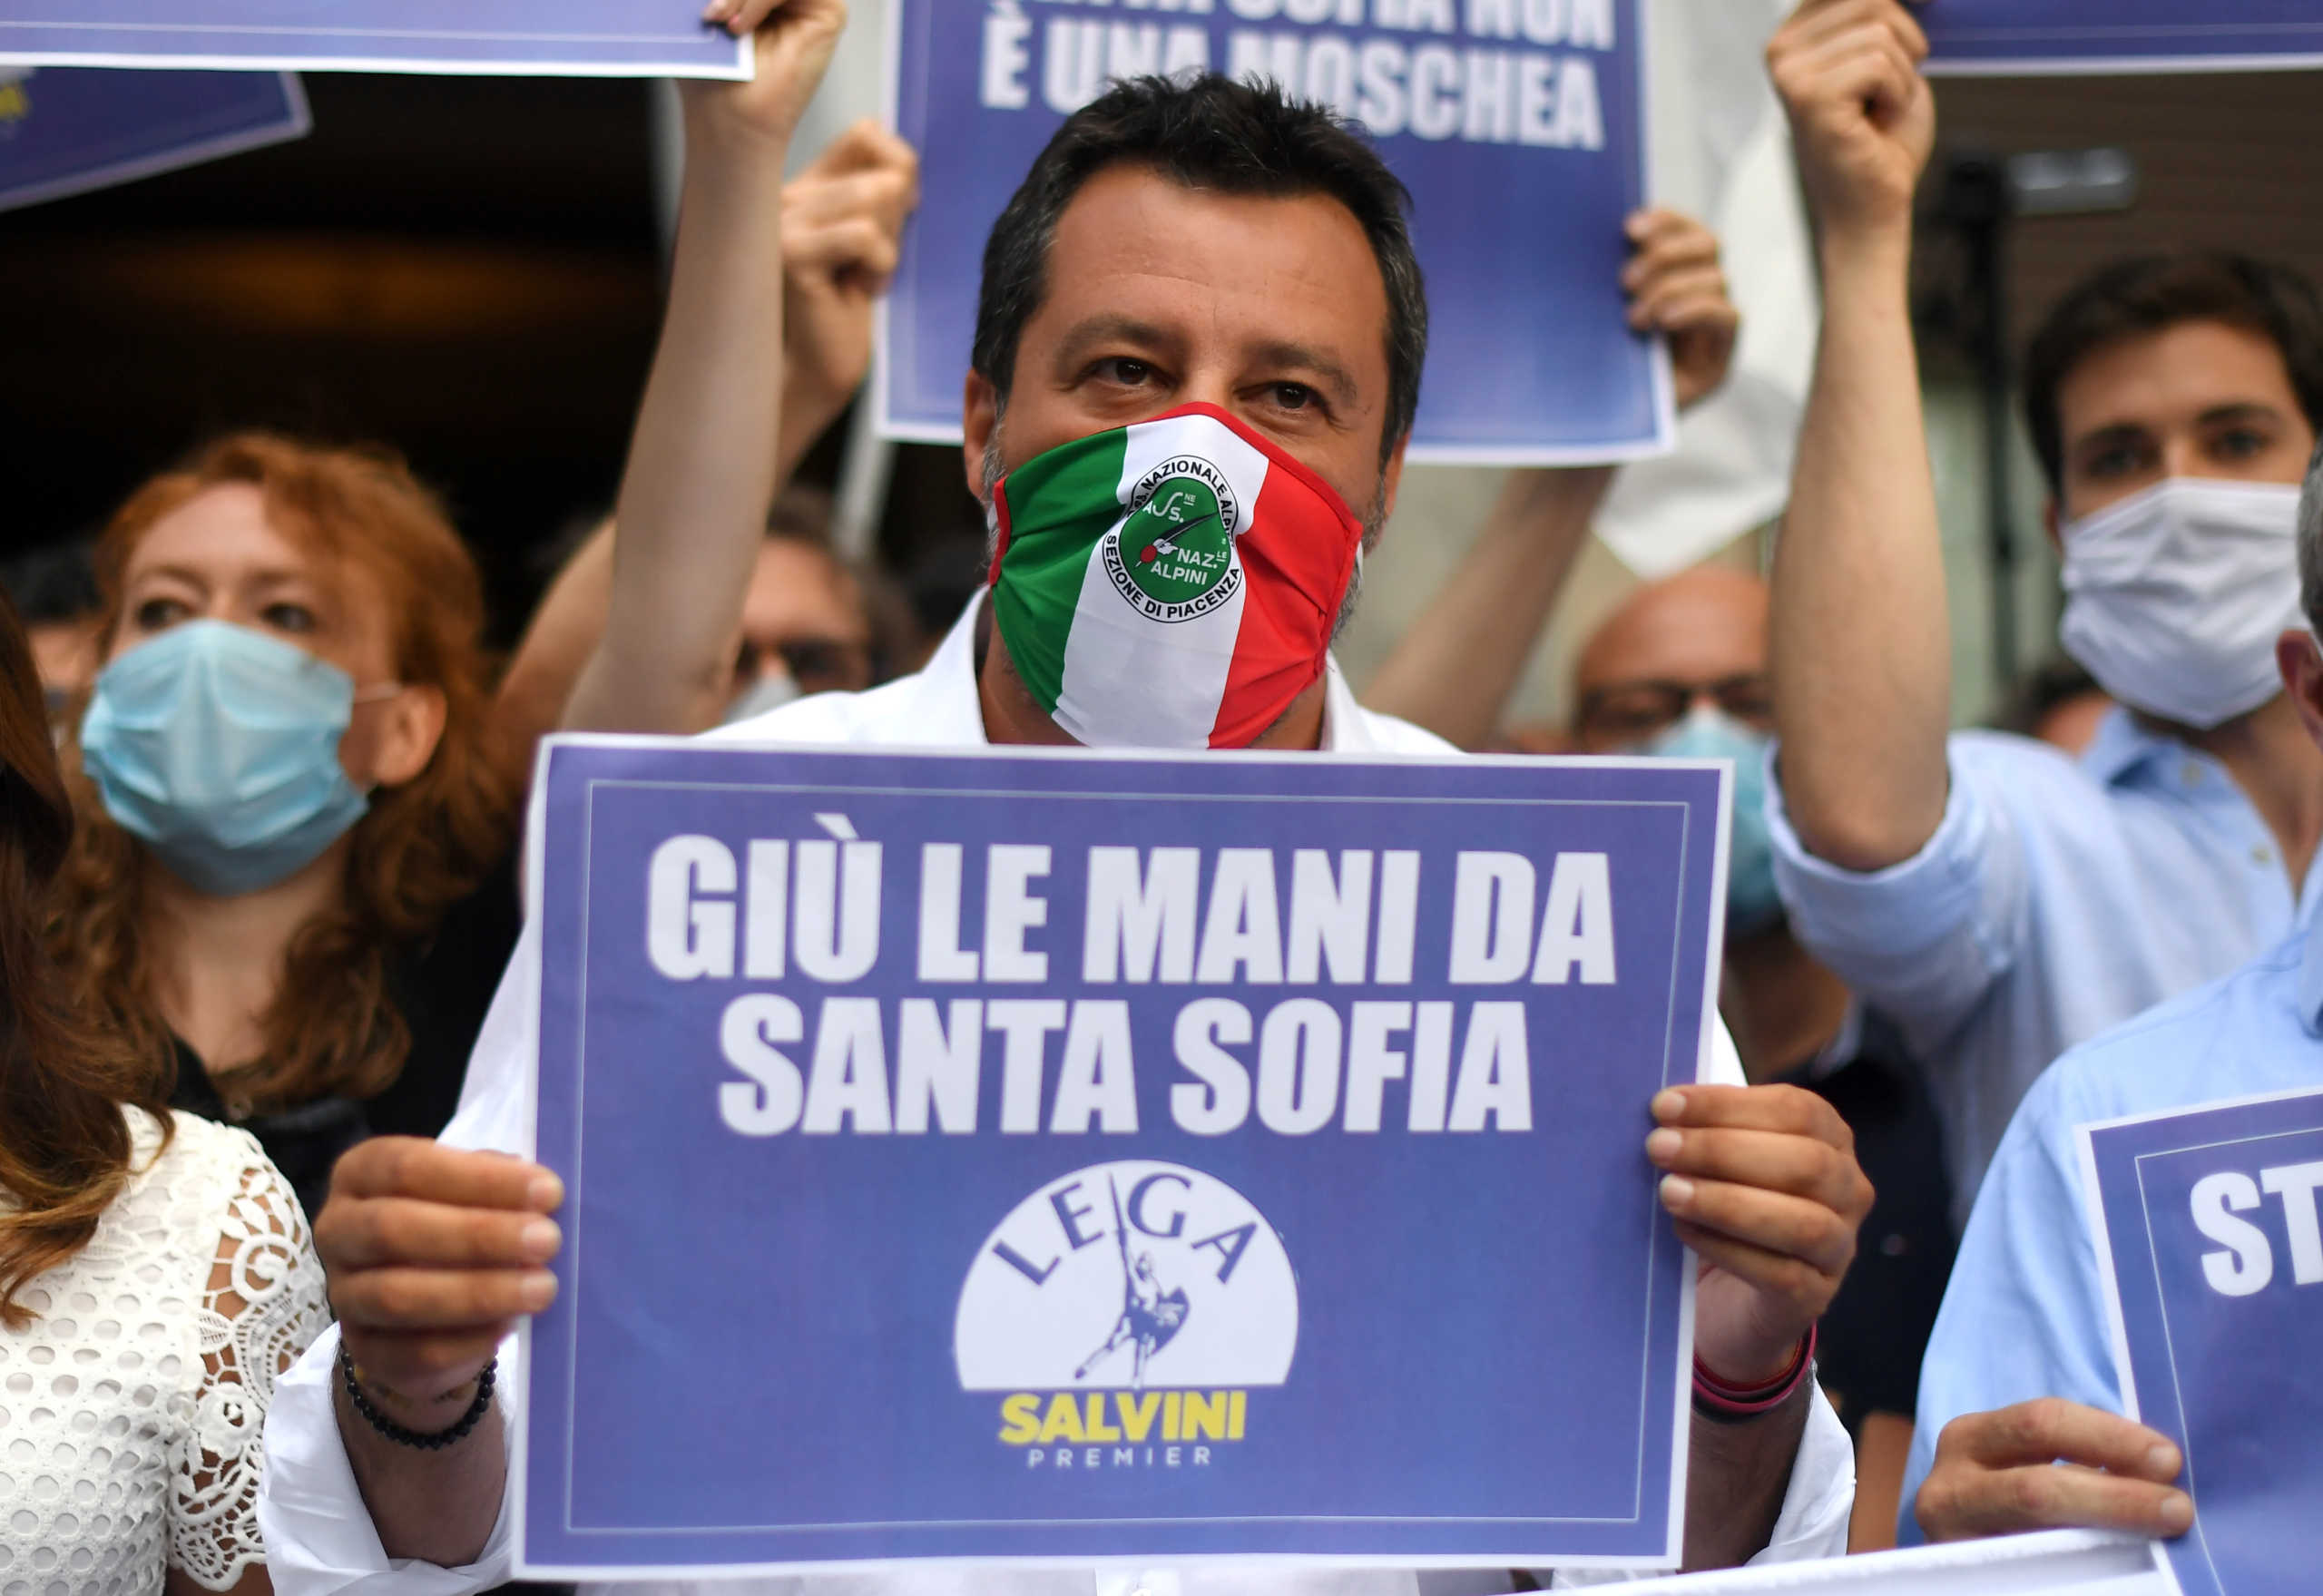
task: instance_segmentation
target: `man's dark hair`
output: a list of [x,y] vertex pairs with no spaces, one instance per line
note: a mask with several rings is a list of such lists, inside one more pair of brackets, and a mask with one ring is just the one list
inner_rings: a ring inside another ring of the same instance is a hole
[[2027,737],[2038,737],[2043,724],[2053,711],[2083,697],[2105,691],[2084,667],[2068,657],[2057,656],[2042,662],[2017,683],[2006,704],[1993,722],[1998,729]]
[[1045,297],[1047,258],[1060,219],[1082,186],[1098,171],[1117,164],[1145,164],[1187,187],[1240,196],[1326,195],[1347,206],[1365,230],[1386,287],[1389,310],[1387,346],[1389,382],[1383,458],[1409,430],[1416,412],[1427,334],[1426,292],[1405,220],[1410,196],[1366,140],[1327,107],[1289,100],[1272,83],[1256,85],[1214,74],[1177,80],[1151,76],[1124,81],[1068,119],[1044,149],[992,230],[985,254],[972,364],[1006,403],[1022,331]]
[[2323,434],[2323,305],[2308,280],[2292,269],[2234,253],[2139,256],[2105,266],[2073,288],[2052,311],[2030,342],[2024,369],[2025,403],[2032,436],[2053,492],[2062,493],[2064,442],[2057,394],[2071,372],[2093,353],[2119,340],[2195,321],[2217,321],[2264,336],[2283,356],[2294,392],[2309,423]]
[[2301,581],[2301,607],[2311,629],[2323,637],[2323,443],[2319,445],[2310,462],[2299,507],[2297,548]]

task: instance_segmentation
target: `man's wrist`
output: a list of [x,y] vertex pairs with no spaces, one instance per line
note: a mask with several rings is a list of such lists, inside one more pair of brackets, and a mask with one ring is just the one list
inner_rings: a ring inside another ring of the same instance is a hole
[[416,1394],[386,1383],[366,1368],[342,1341],[338,1363],[343,1393],[361,1421],[371,1422],[373,1415],[401,1429],[421,1434],[436,1435],[454,1428],[474,1408],[489,1366],[437,1395]]
[[1907,281],[1913,244],[1913,229],[1908,210],[1897,218],[1874,220],[1853,220],[1819,227],[1815,237],[1817,253],[1826,288],[1863,283],[1893,283],[1900,287]]
[[1812,1327],[1795,1345],[1777,1373],[1745,1383],[1731,1381],[1711,1367],[1698,1353],[1694,1362],[1693,1397],[1696,1411],[1706,1417],[1726,1423],[1744,1422],[1768,1415],[1788,1406],[1812,1380],[1817,1333]]
[[697,106],[690,102],[683,126],[689,159],[685,174],[691,182],[707,177],[732,174],[755,184],[770,180],[779,186],[785,176],[794,129],[769,130],[744,123],[707,106]]

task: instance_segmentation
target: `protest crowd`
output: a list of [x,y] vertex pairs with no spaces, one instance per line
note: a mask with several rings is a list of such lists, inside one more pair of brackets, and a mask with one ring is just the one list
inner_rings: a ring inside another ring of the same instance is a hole
[[[17,553],[0,635],[0,1591],[469,1592],[513,1579],[520,1325],[555,1297],[564,1182],[531,1157],[541,930],[525,918],[525,822],[544,738],[573,731],[852,748],[1211,747],[1393,759],[1461,751],[1732,761],[1733,807],[1710,1069],[1637,1108],[1638,1165],[1698,1265],[1684,1566],[1724,1568],[2079,1526],[2175,1539],[2194,1523],[2179,1445],[2129,1415],[2073,1132],[2088,1122],[2323,1084],[2323,1003],[2302,917],[2323,828],[2323,300],[2289,267],[2203,251],[2115,260],[2046,308],[2017,367],[2065,591],[2056,661],[2027,674],[2009,729],[1955,729],[1947,580],[1908,279],[1939,103],[1919,7],[1895,0],[1803,0],[1764,49],[1809,218],[1822,322],[1787,497],[1763,572],[1707,563],[1638,583],[1580,645],[1565,725],[1520,739],[1511,705],[1620,471],[1608,465],[1523,467],[1359,691],[1331,655],[1401,489],[1430,329],[1408,195],[1357,125],[1265,76],[1156,72],[1092,83],[959,273],[978,285],[961,462],[992,534],[923,621],[894,573],[839,551],[830,494],[800,469],[866,382],[875,313],[921,197],[918,153],[875,122],[792,149],[848,18],[841,0],[713,0],[706,22],[751,44],[754,78],[679,85],[687,157],[662,325],[616,502],[573,541],[512,650],[489,651],[487,587],[443,503],[383,438],[355,443],[226,429],[132,492],[89,541]],[[1267,515],[1241,554],[1266,649],[1224,663],[1180,630],[1084,631],[1094,443],[1223,437],[1268,468]],[[1726,384],[1742,321],[1711,230],[1675,210],[1642,209],[1621,240],[1631,328],[1663,342],[1681,413]],[[781,1587],[1106,1596],[1426,1590],[1403,1569],[936,1570],[890,1565]],[[1475,1596],[1632,1576],[1544,1568],[1462,1583]]]

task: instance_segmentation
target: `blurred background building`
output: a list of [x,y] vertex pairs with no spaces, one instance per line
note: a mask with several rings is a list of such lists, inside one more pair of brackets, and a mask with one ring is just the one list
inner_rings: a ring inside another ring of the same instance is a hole
[[[446,498],[487,565],[504,636],[521,621],[542,576],[540,552],[611,500],[656,326],[669,139],[654,87],[638,83],[311,73],[314,132],[304,142],[0,216],[0,554],[91,533],[130,486],[214,430],[251,424],[395,445]],[[1756,318],[1729,412],[1690,426],[1688,457],[1642,472],[1609,512],[1610,546],[1593,547],[1524,692],[1519,719],[1556,720],[1566,653],[1636,577],[1694,557],[1761,560],[1789,456],[1766,446],[1802,386],[1812,327],[1810,280],[1779,125],[1762,89],[1758,51],[1779,0],[1657,0],[1664,40],[1655,160],[1658,196],[1724,221],[1736,280]],[[2011,345],[2073,278],[2122,251],[2209,244],[2274,254],[2323,278],[2323,147],[2308,139],[2314,78],[2284,74],[1941,82],[1945,145],[1968,157],[2117,145],[2135,162],[2137,198],[2126,211],[2022,218],[2011,227],[2002,287]],[[1918,286],[1935,460],[1952,573],[1957,712],[1975,719],[1996,704],[1992,535],[1975,263],[1957,230],[1935,224],[1933,191]],[[1498,485],[1495,472],[1416,469],[1342,655],[1358,683],[1463,550]],[[877,521],[877,549],[896,566],[982,536],[955,450],[903,446]],[[2027,669],[2052,651],[2055,602],[2036,471],[2020,442],[2012,478],[2015,660]],[[877,105],[877,5],[867,4],[815,119],[825,133]],[[808,464],[809,477],[836,483],[848,439],[844,424]]]

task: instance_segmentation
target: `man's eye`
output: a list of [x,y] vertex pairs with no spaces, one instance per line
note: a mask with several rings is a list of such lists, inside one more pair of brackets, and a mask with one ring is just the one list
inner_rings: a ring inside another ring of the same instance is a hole
[[1108,380],[1127,387],[1142,386],[1152,376],[1152,368],[1144,362],[1126,357],[1112,357],[1100,362],[1096,368],[1097,374]]
[[1274,385],[1274,401],[1282,408],[1294,411],[1304,410],[1317,405],[1318,397],[1313,389],[1297,383],[1280,383]]
[[2129,475],[2140,469],[2142,462],[2142,452],[2131,446],[2122,446],[2104,449],[2087,457],[2083,462],[2083,470],[2085,476],[2097,480],[2109,480]]
[[2233,428],[2220,435],[2212,446],[2220,457],[2232,460],[2248,460],[2260,455],[2271,446],[2272,440],[2266,435],[2249,428]]

